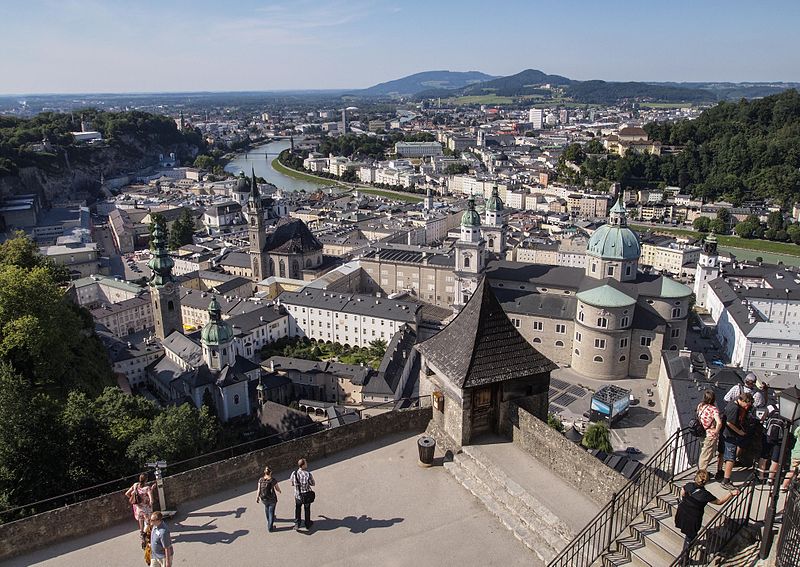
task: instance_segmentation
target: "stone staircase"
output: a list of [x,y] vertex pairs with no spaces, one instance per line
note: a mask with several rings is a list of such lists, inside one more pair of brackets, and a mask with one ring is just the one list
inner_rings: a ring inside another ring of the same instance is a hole
[[[629,525],[628,530],[619,536],[607,552],[594,562],[593,567],[618,567],[629,565],[640,567],[667,567],[680,555],[683,547],[684,535],[674,526],[674,518],[680,495],[680,486],[670,483],[640,515]],[[707,524],[718,512],[719,507],[708,503],[704,511],[703,525]]]
[[485,505],[488,510],[544,563],[548,563],[574,536],[572,530],[549,509],[517,483],[510,478],[485,455],[478,446],[466,446],[454,458],[452,462],[445,462],[444,467],[459,482]]

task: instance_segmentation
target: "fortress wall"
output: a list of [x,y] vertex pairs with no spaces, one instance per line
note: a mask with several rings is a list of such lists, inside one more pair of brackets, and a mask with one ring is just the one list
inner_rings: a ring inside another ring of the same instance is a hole
[[[164,481],[168,508],[175,509],[190,501],[250,482],[255,486],[255,481],[263,472],[264,465],[268,464],[276,471],[292,469],[300,456],[308,459],[313,469],[314,461],[354,448],[392,434],[406,432],[422,434],[431,418],[431,407],[423,407],[388,412],[340,427],[323,431],[167,477]],[[133,531],[134,527],[131,508],[124,496],[124,491],[118,491],[15,521],[0,525],[0,561],[66,540],[93,533],[123,522],[128,522]]]
[[508,426],[510,430],[505,432],[511,436],[514,443],[542,463],[567,482],[603,506],[611,500],[613,494],[621,489],[628,482],[623,476],[605,465],[581,447],[570,441],[563,435],[551,428],[543,421],[532,414],[523,400],[518,402],[510,402],[508,410]]

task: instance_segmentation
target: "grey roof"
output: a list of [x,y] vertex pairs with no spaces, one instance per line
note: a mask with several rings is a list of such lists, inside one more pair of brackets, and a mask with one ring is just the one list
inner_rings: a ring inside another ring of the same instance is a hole
[[252,281],[246,278],[241,277],[237,277],[230,280],[215,285],[211,290],[218,294],[225,294],[231,291],[239,289],[241,287],[251,284],[252,286]]
[[367,295],[329,292],[324,290],[306,288],[297,292],[284,291],[278,296],[277,301],[282,304],[312,308],[324,309],[364,316],[368,316],[412,323],[416,322],[416,314],[421,308],[421,303],[387,298],[378,298]]
[[276,223],[274,232],[271,233],[265,244],[265,250],[273,252],[290,254],[303,253],[322,250],[323,246],[320,242],[311,232],[302,220],[288,217],[283,217]]
[[538,293],[509,289],[505,289],[493,287],[495,295],[506,313],[511,313],[565,320],[573,320],[577,309],[577,300],[575,296],[563,296],[547,293]]
[[235,334],[246,334],[261,325],[273,322],[285,316],[279,309],[271,305],[264,305],[256,307],[257,309],[231,316],[227,321],[234,329]]
[[489,262],[485,273],[496,287],[500,287],[497,281],[502,280],[513,282],[523,282],[549,286],[561,289],[578,289],[585,276],[585,270],[581,268],[522,263],[500,260]]
[[394,395],[398,388],[400,380],[407,361],[411,354],[411,350],[416,342],[416,333],[405,324],[400,330],[396,332],[387,346],[386,352],[376,373],[372,374],[363,389],[363,394],[389,396]]
[[274,363],[275,372],[281,371],[294,370],[299,372],[309,374],[322,373],[345,378],[352,382],[355,385],[365,385],[370,373],[374,371],[370,367],[357,365],[351,365],[328,361],[313,361],[289,357],[277,356],[272,356],[261,364],[266,369],[270,369],[270,362]]
[[249,254],[242,252],[231,252],[219,261],[219,266],[229,266],[243,268],[251,268],[251,259]]
[[147,369],[151,378],[162,384],[165,389],[172,390],[172,384],[186,373],[184,370],[167,357],[165,356],[149,365]]
[[487,277],[483,277],[477,289],[465,307],[443,331],[419,345],[420,352],[453,383],[460,388],[479,386],[512,379],[536,377],[540,385],[546,389],[549,384],[549,372],[558,366],[531,346],[512,324],[492,291]]
[[188,364],[195,367],[203,364],[202,350],[201,345],[189,338],[179,331],[174,331],[162,341],[162,345],[175,353]]

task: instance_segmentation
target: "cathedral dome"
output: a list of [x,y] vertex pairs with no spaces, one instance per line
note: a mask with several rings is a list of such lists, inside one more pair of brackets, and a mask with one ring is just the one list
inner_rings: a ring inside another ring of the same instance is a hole
[[470,198],[468,201],[468,209],[463,213],[461,221],[461,226],[466,227],[479,227],[481,224],[481,220],[479,214],[475,210],[475,206],[474,199]]
[[597,229],[592,235],[588,242],[587,253],[591,256],[612,260],[638,260],[641,255],[641,249],[638,237],[632,230],[627,227],[626,216],[626,210],[619,200],[610,211],[610,222]]
[[250,182],[246,176],[242,176],[237,179],[234,191],[237,193],[250,193]]
[[215,296],[213,296],[208,308],[210,316],[210,320],[203,328],[201,332],[201,340],[204,345],[220,345],[228,343],[233,340],[233,329],[229,324],[221,319],[221,308]]

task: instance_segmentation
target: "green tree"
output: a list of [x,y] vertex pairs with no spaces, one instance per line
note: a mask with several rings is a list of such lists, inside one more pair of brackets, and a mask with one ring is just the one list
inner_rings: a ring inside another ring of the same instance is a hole
[[788,240],[796,244],[800,244],[800,224],[793,224],[788,227],[786,231]]
[[610,432],[608,426],[604,423],[592,423],[587,428],[582,439],[581,444],[588,449],[595,449],[609,453],[613,451],[613,448],[610,441]]
[[693,222],[693,227],[696,231],[703,232],[708,232],[710,228],[711,220],[707,217],[701,217],[696,218]]
[[212,170],[216,164],[216,160],[212,156],[206,155],[198,155],[194,162],[194,167],[201,169]]
[[560,433],[563,433],[565,429],[563,423],[555,414],[549,413],[547,420],[547,425]]
[[160,459],[171,461],[179,461],[208,452],[213,449],[217,439],[218,429],[216,420],[205,406],[198,410],[188,404],[167,407],[156,416],[150,427],[135,439],[128,448],[126,455],[140,466],[149,461]]
[[184,208],[179,218],[174,222],[169,235],[169,247],[174,250],[182,246],[193,243],[193,236],[195,229],[194,217],[189,209]]
[[369,349],[368,347],[369,356],[379,361],[382,360],[386,352],[387,346],[387,341],[380,339],[376,339],[369,342]]
[[457,163],[453,163],[448,165],[445,169],[445,174],[452,175],[466,174],[469,170],[469,166],[466,164]]
[[746,219],[735,226],[734,231],[737,236],[747,239],[758,238],[761,236],[763,231],[758,217],[754,215],[750,215]]
[[36,243],[22,231],[16,231],[13,237],[0,244],[0,265],[11,265],[28,270],[39,267],[45,268],[49,271],[54,282],[61,284],[70,281],[69,272],[65,267],[56,265],[50,260],[42,256]]
[[710,230],[717,234],[727,234],[727,225],[722,219],[716,218],[710,221],[709,228]]

